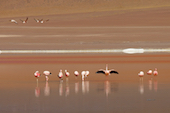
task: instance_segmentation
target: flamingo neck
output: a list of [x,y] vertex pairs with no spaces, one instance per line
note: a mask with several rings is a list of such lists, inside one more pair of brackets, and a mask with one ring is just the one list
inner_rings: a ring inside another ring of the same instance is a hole
[[106,63],[106,72],[108,69],[108,65]]

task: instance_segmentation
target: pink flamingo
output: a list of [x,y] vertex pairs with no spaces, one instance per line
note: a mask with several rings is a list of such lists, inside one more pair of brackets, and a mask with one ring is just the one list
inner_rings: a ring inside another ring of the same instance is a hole
[[156,67],[153,73],[154,76],[157,76],[158,74],[157,68]]
[[21,23],[27,23],[28,19],[28,17],[24,20],[19,19],[23,22]]
[[19,24],[18,23],[16,20],[12,19],[8,21],[12,22],[11,23]]
[[40,21],[39,19],[40,23],[48,22],[50,20],[48,19],[44,21],[42,18]]
[[77,71],[75,71],[74,74],[77,78],[79,76],[79,72]]
[[148,75],[152,75],[152,70],[150,69],[147,73]]
[[120,74],[116,71],[113,70],[115,69],[110,69],[109,71],[107,63],[106,65],[106,69],[105,70],[103,69],[98,70],[96,73],[102,73],[106,75],[107,76],[111,74],[112,73]]
[[85,71],[85,77],[89,76],[90,72],[89,71]]
[[61,69],[58,75],[58,76],[62,81],[63,74]]
[[65,76],[68,77],[70,76],[70,74],[66,69],[65,71]]
[[87,72],[83,71],[81,72],[82,78],[83,81],[85,79],[85,75],[86,73]]
[[70,75],[70,74],[66,69],[65,72],[66,80],[68,83],[68,78]]
[[82,74],[82,80],[83,80],[88,77],[90,72],[88,71],[82,71],[81,76]]
[[139,77],[143,77],[144,76],[144,72],[142,71],[141,70],[138,74]]
[[40,88],[38,86],[38,79],[41,75],[39,71],[36,71],[34,74],[34,75],[37,79],[37,87],[35,89],[35,96],[38,97],[39,97],[40,93]]
[[38,71],[37,70],[34,74],[35,77],[38,78],[41,76],[40,72]]
[[49,71],[44,71],[43,73],[45,76],[47,83],[49,79],[49,75],[53,74]]

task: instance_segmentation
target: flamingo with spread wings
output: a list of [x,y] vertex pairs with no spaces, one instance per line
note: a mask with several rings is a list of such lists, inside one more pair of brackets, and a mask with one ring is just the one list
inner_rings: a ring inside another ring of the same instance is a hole
[[107,76],[113,73],[118,74],[120,74],[118,72],[113,69],[108,70],[110,69],[108,69],[108,64],[106,64],[106,69],[101,69],[96,72],[97,73],[102,73],[106,75]]
[[19,21],[22,21],[22,23],[27,23],[28,19],[28,17],[24,20],[19,19],[21,20]]

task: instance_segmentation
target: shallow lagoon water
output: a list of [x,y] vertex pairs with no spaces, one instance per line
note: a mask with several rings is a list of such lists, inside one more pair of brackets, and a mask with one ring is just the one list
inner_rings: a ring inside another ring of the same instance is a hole
[[[168,73],[169,65],[169,56],[163,57],[167,62],[164,61],[160,62],[146,62],[142,63],[143,57],[140,57],[140,61],[124,63],[123,62],[115,63],[114,62],[109,64],[109,69],[113,68],[119,72],[119,75],[114,74],[107,77],[101,74],[96,74],[97,69],[105,68],[105,64],[100,62],[98,64],[96,58],[88,58],[89,62],[90,62],[92,59],[93,63],[86,63],[81,62],[71,63],[36,63],[16,62],[10,63],[10,60],[8,59],[9,62],[0,65],[1,69],[1,75],[0,79],[1,87],[0,85],[1,91],[0,111],[3,113],[21,113],[25,112],[30,113],[62,112],[60,113],[72,112],[76,113],[81,112],[85,113],[88,112],[111,113],[116,112],[120,113],[125,112],[130,113],[137,112],[142,113],[144,112],[149,113],[153,112],[158,113],[162,112],[166,113],[170,110],[169,105],[170,101],[169,97],[170,91],[170,78]],[[45,77],[42,75],[37,82],[33,74],[37,70],[35,69],[39,69],[41,73],[44,69],[51,70],[52,74],[50,77],[49,82],[45,82]],[[142,81],[140,77],[138,77],[138,73],[142,68],[145,73],[150,68],[154,69],[156,66],[160,75],[156,76],[151,75],[151,76],[145,74]],[[80,76],[76,79],[73,73],[76,69],[80,72],[83,70],[89,70],[90,74],[86,80],[82,81]],[[65,76],[62,82],[56,77],[60,69],[67,69],[71,74],[67,81]],[[151,57],[156,61],[160,57]],[[36,59],[31,57],[32,61]],[[106,59],[105,58],[99,58],[102,60]],[[127,59],[131,62],[131,58]],[[124,58],[120,57],[121,61]]]

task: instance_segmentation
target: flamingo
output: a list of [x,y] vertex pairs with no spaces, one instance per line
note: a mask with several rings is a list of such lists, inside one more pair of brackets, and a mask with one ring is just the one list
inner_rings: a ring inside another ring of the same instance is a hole
[[157,76],[158,74],[157,68],[156,67],[153,73],[154,76]]
[[148,75],[152,75],[152,70],[150,69],[147,73]]
[[79,76],[79,72],[77,71],[75,71],[74,74],[76,77]]
[[45,76],[47,82],[49,79],[49,75],[53,74],[49,71],[44,71],[43,73]]
[[98,70],[96,73],[102,73],[106,75],[107,76],[111,74],[111,73],[120,74],[116,71],[113,70],[115,69],[110,69],[109,71],[108,66],[106,63],[106,70],[102,69]]
[[58,76],[62,81],[63,74],[61,69],[58,75]]
[[70,76],[70,74],[66,69],[65,71],[65,76],[68,77]]
[[34,74],[34,75],[37,79],[37,87],[35,89],[35,96],[38,97],[39,97],[40,93],[40,88],[38,86],[38,79],[41,75],[39,71],[36,71]]
[[82,78],[83,81],[85,78],[86,71],[83,71],[81,72]]
[[35,77],[38,78],[41,76],[40,72],[38,71],[37,70],[34,74]]
[[82,81],[83,79],[84,81],[85,77],[86,79],[89,74],[89,71],[82,71],[81,73],[82,77]]
[[48,22],[50,20],[48,19],[44,21],[42,18],[40,21],[40,23]]
[[50,94],[50,88],[48,82],[46,82],[44,90],[44,94],[45,96],[49,96]]
[[139,77],[143,77],[144,76],[144,72],[142,71],[141,70],[138,74]]
[[19,19],[23,22],[21,23],[27,23],[28,19],[28,17],[24,20]]
[[18,23],[16,20],[12,19],[8,21],[12,22],[11,23],[19,24]]
[[85,71],[85,77],[89,76],[90,72],[89,71]]
[[38,23],[41,21],[39,19],[35,19],[34,17],[34,20]]

